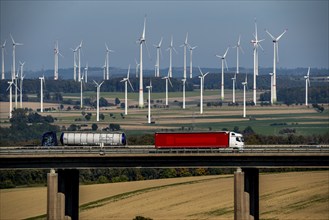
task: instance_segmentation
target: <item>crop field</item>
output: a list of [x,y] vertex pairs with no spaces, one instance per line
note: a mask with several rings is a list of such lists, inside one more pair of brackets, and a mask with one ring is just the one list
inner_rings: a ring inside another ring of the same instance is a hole
[[[200,109],[197,105],[199,102],[199,93],[196,91],[186,93],[186,108],[184,111],[180,105],[182,92],[174,92],[169,94],[169,108],[165,107],[164,93],[156,93],[152,94],[153,103],[151,112],[152,116],[152,124],[147,124],[147,108],[140,109],[136,108],[128,108],[128,116],[124,116],[124,110],[116,106],[112,107],[104,107],[100,109],[100,113],[104,114],[105,119],[97,122],[99,129],[107,127],[110,123],[119,124],[124,131],[128,134],[133,134],[152,133],[156,131],[185,129],[183,130],[220,130],[225,129],[232,130],[235,126],[242,130],[250,125],[256,133],[267,135],[279,135],[280,131],[285,128],[295,129],[295,134],[302,135],[322,134],[329,131],[329,108],[328,103],[324,105],[325,111],[320,113],[315,110],[311,106],[307,107],[303,105],[288,105],[281,104],[270,106],[247,106],[247,118],[242,117],[243,109],[241,101],[242,96],[241,91],[237,91],[237,101],[240,106],[228,106],[225,102],[223,106],[207,106],[206,103],[219,101],[219,90],[210,90],[205,92],[204,103],[204,113],[200,115]],[[42,115],[51,115],[57,119],[54,124],[67,127],[73,124],[84,125],[82,129],[90,129],[92,124],[96,122],[96,109],[91,108],[84,109],[84,112],[92,114],[91,120],[86,121],[82,114],[82,110],[74,110],[66,111],[67,107],[74,107],[71,105],[64,105],[64,110],[59,110],[59,104],[49,103],[44,103],[44,107],[52,107],[57,110],[49,112],[42,113]],[[2,101],[0,108],[0,116],[1,126],[8,126],[8,103]],[[113,102],[116,96],[124,103],[123,93],[101,93],[101,96],[106,97],[109,102]],[[137,105],[137,93],[128,93],[128,105],[133,106]],[[63,99],[79,100],[79,94],[64,94]],[[25,107],[35,109],[39,108],[39,103],[30,103],[23,103]],[[225,100],[232,100],[231,92],[227,89]],[[252,100],[251,93],[248,93],[247,100]],[[84,95],[90,97],[93,93],[90,92]]]
[[[233,219],[233,175],[221,175],[219,176],[205,176],[143,181],[80,186],[80,219],[125,219],[130,220],[139,215],[156,219]],[[311,172],[295,172],[272,174],[260,174],[260,219],[267,219],[329,219],[329,171],[313,171]],[[0,190],[0,219],[21,219],[44,215],[46,211],[46,187],[37,187],[35,188],[21,188]],[[41,217],[36,219],[45,219]]]

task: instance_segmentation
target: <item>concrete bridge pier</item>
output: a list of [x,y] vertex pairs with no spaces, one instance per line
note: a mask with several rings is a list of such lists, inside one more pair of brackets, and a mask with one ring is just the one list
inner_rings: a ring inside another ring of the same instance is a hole
[[77,169],[58,169],[58,192],[64,193],[65,197],[65,216],[70,216],[72,220],[78,220],[79,218],[79,170]]
[[256,168],[243,168],[245,169],[238,168],[234,175],[234,220],[259,220],[259,170]]

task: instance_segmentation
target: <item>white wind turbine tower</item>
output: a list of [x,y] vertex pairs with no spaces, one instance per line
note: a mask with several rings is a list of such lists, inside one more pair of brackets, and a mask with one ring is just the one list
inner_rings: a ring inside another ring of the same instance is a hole
[[177,52],[173,45],[173,36],[171,36],[171,41],[170,45],[167,49],[167,51],[169,50],[170,57],[169,72],[169,77],[172,77],[172,50],[174,50],[177,54]]
[[172,87],[173,87],[172,83],[170,79],[170,73],[168,70],[168,75],[162,78],[163,79],[167,80],[166,81],[166,100],[165,101],[167,107],[168,105],[168,80],[171,86]]
[[271,82],[270,91],[270,100],[271,104],[273,104],[272,100],[273,102],[272,96],[273,98],[273,73],[269,73],[270,77],[271,77],[270,82]]
[[148,48],[146,42],[145,34],[146,30],[146,15],[144,18],[144,25],[142,35],[138,41],[137,41],[140,45],[140,66],[139,64],[140,69],[139,92],[139,106],[140,108],[144,107],[143,87],[143,51],[143,43],[144,43],[148,51]]
[[247,79],[247,75],[246,73],[246,77],[244,82],[242,82],[243,87],[244,87],[243,102],[243,116],[245,119],[246,115],[246,93]]
[[258,35],[256,19],[255,20],[255,33],[254,35],[255,39],[250,41],[252,43],[254,47],[253,51],[254,61],[254,66],[253,83],[253,99],[254,105],[256,105],[257,99],[256,91],[257,89],[256,82],[256,78],[258,75],[258,48],[259,46],[262,50],[263,49],[260,43],[261,42],[265,39],[260,40],[258,39]]
[[13,108],[12,101],[12,85],[15,83],[12,81],[8,81],[9,87],[7,88],[7,92],[9,89],[9,102],[10,100],[9,109],[9,118],[12,118],[12,112]]
[[80,81],[80,107],[82,110],[83,106],[83,86],[84,74],[82,74]]
[[103,80],[106,80],[106,57],[105,60],[103,67]]
[[185,109],[186,108],[185,103],[185,89],[186,79],[184,78],[182,79],[183,89],[183,104],[182,108]]
[[54,80],[58,80],[58,55],[59,55],[63,57],[63,55],[59,52],[59,48],[58,41],[55,42],[54,55]]
[[136,78],[138,78],[138,69],[140,65],[137,61],[135,58],[135,61],[136,65],[135,70]]
[[72,49],[71,47],[72,52],[73,50],[74,58],[74,66],[73,67],[74,73],[73,78],[75,82],[76,80],[76,74],[77,62],[76,64],[77,59],[77,55],[76,54],[78,50],[79,46],[77,46],[76,49]]
[[308,106],[308,88],[310,85],[310,80],[309,76],[310,72],[310,66],[308,69],[308,72],[306,76],[304,76],[305,80],[305,105]]
[[192,64],[193,50],[197,48],[197,46],[191,47],[189,44],[190,56],[190,79],[192,79],[193,68]]
[[203,114],[203,94],[204,80],[205,76],[209,74],[209,72],[208,72],[204,74],[202,72],[199,66],[199,70],[201,75],[199,76],[200,80],[200,114]]
[[188,39],[188,34],[187,32],[186,37],[184,44],[183,44],[179,47],[184,47],[184,73],[183,71],[184,75],[183,73],[183,78],[186,79],[186,67],[187,69],[186,64],[187,66],[186,61],[186,50],[188,46],[188,41],[187,43]]
[[25,77],[25,75],[23,73],[23,67],[25,63],[26,62],[21,63],[23,62],[19,62],[20,64],[20,108],[22,108],[22,97],[23,85],[23,81]]
[[45,79],[44,75],[41,77],[39,77],[40,81],[40,112],[43,112],[43,86],[45,83]]
[[82,44],[82,40],[80,44],[77,48],[78,50],[78,79],[79,83],[81,79],[81,58],[80,60],[81,56],[81,52]]
[[221,68],[222,72],[221,79],[221,99],[223,102],[224,98],[224,70],[225,66],[224,68],[224,62],[227,70],[228,70],[228,68],[226,60],[226,56],[228,52],[229,48],[229,46],[223,56],[217,55],[215,55],[219,58],[221,58]]
[[246,115],[246,93],[247,79],[247,74],[244,82],[242,82],[242,84],[244,88],[243,103],[243,116],[245,119]]
[[110,52],[114,52],[114,51],[109,49],[107,44],[105,42],[106,50],[106,63],[105,61],[106,67],[106,80],[109,80],[110,75],[109,68],[109,54]]
[[233,78],[231,78],[233,82],[232,89],[233,87],[233,97],[232,95],[233,99],[232,97],[232,103],[235,103],[235,93],[236,81],[236,77],[237,73],[235,73]]
[[2,45],[1,43],[2,53],[2,75],[1,79],[4,80],[5,78],[4,63],[4,53],[5,51],[6,39]]
[[273,89],[273,93],[271,97],[271,103],[276,103],[277,99],[276,88],[276,63],[279,62],[278,44],[278,42],[282,36],[286,33],[287,29],[285,29],[281,35],[279,35],[276,39],[267,29],[266,31],[271,38],[272,38],[274,50],[273,68],[273,86],[272,84]]
[[103,82],[99,84],[95,81],[94,82],[97,88],[97,115],[96,113],[97,117],[96,119],[98,123],[99,120],[99,103],[100,89],[101,85],[105,82],[103,80]]
[[17,73],[15,75],[15,108],[18,108],[18,86],[17,88],[18,82],[18,76],[19,70],[17,70]]
[[16,63],[15,58],[15,50],[16,46],[19,46],[24,44],[15,42],[11,34],[10,33],[11,40],[12,38],[13,52],[13,58],[12,73],[12,81],[15,77],[16,72],[15,68],[16,64],[15,61]]
[[240,52],[240,49],[243,54],[243,50],[240,43],[240,38],[241,38],[239,34],[239,38],[236,46],[232,47],[235,48],[236,48],[237,52],[237,63],[236,70],[236,74],[239,74],[239,50]]
[[133,91],[134,91],[133,87],[129,79],[130,68],[130,64],[128,70],[127,75],[127,77],[122,79],[120,82],[124,82],[125,84],[125,115],[128,115],[127,110],[128,109],[127,96],[128,82],[130,86]]
[[151,80],[149,86],[146,86],[146,87],[148,90],[148,122],[150,125],[151,121],[151,95],[152,85]]
[[[160,53],[162,56],[161,47],[163,38],[161,36],[161,40],[160,40],[159,44],[155,45],[155,44],[152,46],[156,47],[157,52],[157,56],[155,68],[155,77],[160,77]],[[136,63],[137,65],[137,60]]]
[[84,69],[84,73],[85,83],[89,82],[88,81],[88,63],[87,63],[85,68]]

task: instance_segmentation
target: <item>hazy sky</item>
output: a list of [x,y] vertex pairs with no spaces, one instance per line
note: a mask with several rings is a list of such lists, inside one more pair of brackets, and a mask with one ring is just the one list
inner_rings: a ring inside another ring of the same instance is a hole
[[[266,40],[261,43],[265,51],[259,53],[259,65],[263,67],[272,67],[273,59],[273,44],[270,38],[264,31],[266,27],[273,35],[278,36],[286,27],[289,31],[281,38],[279,46],[280,62],[277,67],[289,68],[302,67],[310,67],[328,68],[328,11],[329,5],[327,0],[317,1],[179,1],[27,1],[7,1],[1,0],[1,42],[7,40],[5,59],[6,72],[10,70],[12,63],[12,48],[9,34],[12,33],[15,41],[25,44],[16,48],[16,60],[26,61],[26,68],[30,70],[53,69],[54,63],[53,49],[55,40],[59,40],[59,48],[64,57],[59,57],[59,68],[73,67],[73,53],[69,48],[75,48],[83,39],[82,65],[88,62],[89,66],[100,67],[104,64],[105,54],[105,41],[115,53],[110,53],[110,66],[125,68],[130,64],[135,67],[135,58],[139,59],[139,47],[136,43],[142,32],[144,15],[147,15],[146,39],[151,55],[151,60],[147,56],[146,50],[144,50],[144,66],[149,69],[154,69],[156,52],[153,44],[157,43],[163,37],[161,68],[167,68],[169,64],[169,54],[166,50],[170,42],[170,35],[174,36],[174,44],[178,53],[173,56],[173,67],[183,67],[183,48],[179,47],[184,41],[186,33],[189,32],[189,44],[199,46],[194,52],[193,60],[195,66],[209,67],[220,67],[219,59],[214,56],[218,54],[223,54],[228,46],[234,46],[241,33],[241,43],[245,53],[241,55],[240,61],[242,67],[252,67],[253,63],[252,45],[249,41],[253,38],[254,28],[254,18],[257,18],[259,37]],[[230,49],[227,57],[228,67],[236,67],[236,50]]]

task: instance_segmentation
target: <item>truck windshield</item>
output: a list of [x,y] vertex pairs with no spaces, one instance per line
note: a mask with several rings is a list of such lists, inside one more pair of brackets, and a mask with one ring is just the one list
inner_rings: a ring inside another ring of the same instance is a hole
[[240,142],[244,142],[244,141],[243,137],[236,137],[236,141]]

